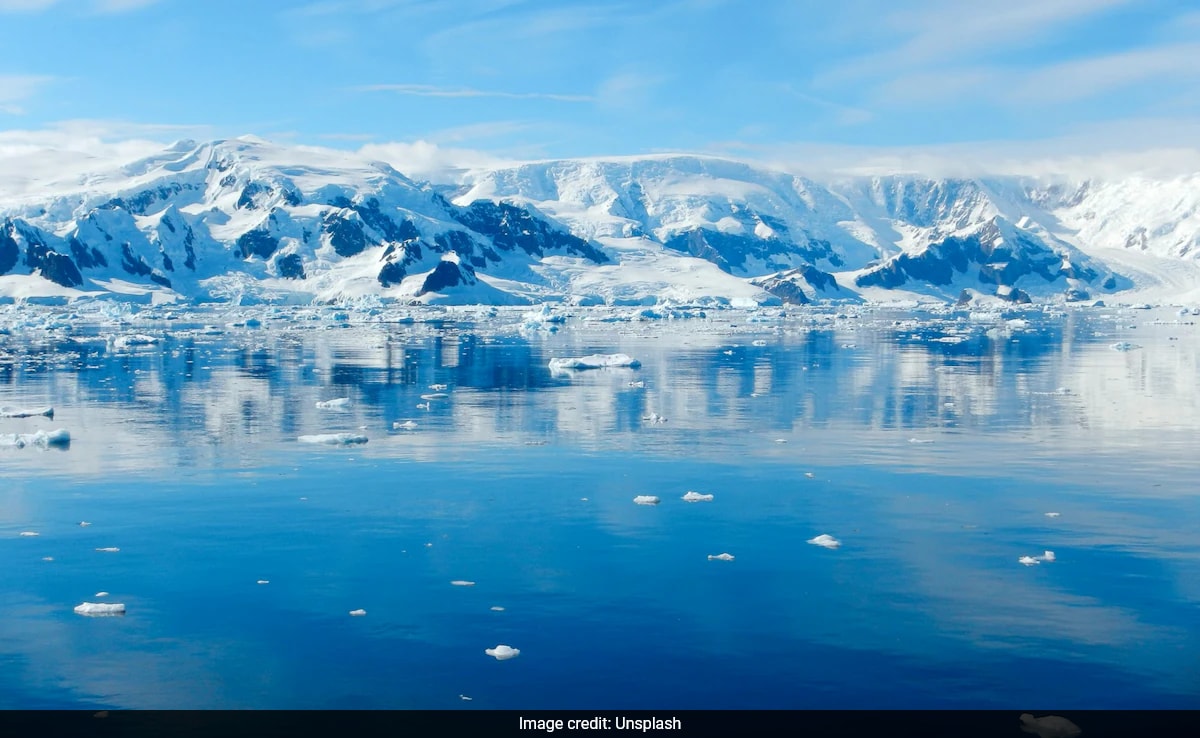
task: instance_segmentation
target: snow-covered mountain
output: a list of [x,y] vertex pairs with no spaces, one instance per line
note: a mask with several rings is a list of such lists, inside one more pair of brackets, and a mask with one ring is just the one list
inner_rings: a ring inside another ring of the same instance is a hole
[[555,300],[581,304],[647,304],[659,302],[800,303],[820,299],[920,299],[1089,300],[1116,294],[1122,299],[1200,301],[1200,174],[1173,179],[1075,180],[1027,177],[936,179],[907,175],[806,177],[735,161],[695,155],[537,162],[467,173],[456,187],[415,182],[391,166],[342,151],[280,146],[247,137],[201,144],[183,141],[150,157],[69,180],[59,176],[0,197],[0,297],[119,295],[131,299],[342,301],[365,298],[414,302],[514,304]]

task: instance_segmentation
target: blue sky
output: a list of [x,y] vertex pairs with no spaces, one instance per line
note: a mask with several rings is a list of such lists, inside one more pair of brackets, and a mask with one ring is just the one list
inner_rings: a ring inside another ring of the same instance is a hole
[[578,2],[543,0],[337,0],[290,2],[247,0],[0,0],[0,132],[63,130],[158,138],[210,138],[252,133],[269,139],[338,147],[421,141],[446,149],[480,150],[517,158],[634,154],[666,150],[771,154],[820,148],[919,148],[983,142],[1068,147],[1083,140],[1097,147],[1196,143],[1200,117],[1200,2],[1174,0],[947,0],[802,2],[781,0],[693,0]]

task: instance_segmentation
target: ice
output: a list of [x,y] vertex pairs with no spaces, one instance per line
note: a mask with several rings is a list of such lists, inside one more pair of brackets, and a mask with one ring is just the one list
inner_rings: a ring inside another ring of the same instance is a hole
[[909,439],[909,443],[914,444],[930,444],[934,442],[932,439],[920,439],[915,437]]
[[501,606],[494,606],[490,607],[491,612],[492,611],[499,612],[505,611],[505,608]]
[[520,650],[501,644],[493,648],[485,649],[486,654],[500,660],[506,660],[514,658],[520,654]]
[[552,371],[593,369],[611,367],[620,367],[637,368],[641,366],[640,362],[625,354],[614,354],[606,355],[595,354],[576,358],[556,358],[550,360],[549,367]]
[[656,496],[646,495],[639,495],[632,499],[636,504],[643,505],[656,505],[660,503],[660,498]]
[[342,397],[326,401],[320,401],[316,402],[316,407],[319,409],[344,409],[350,404],[350,398],[346,397]]
[[839,548],[841,544],[839,540],[827,534],[822,534],[806,541],[807,543],[831,549]]
[[349,612],[349,615],[357,617],[365,616],[368,613],[363,609],[357,609]]
[[398,422],[394,422],[392,426],[394,430],[415,430],[418,426],[414,421],[408,420],[410,421]]
[[652,412],[648,416],[644,416],[642,419],[652,424],[660,424],[668,422],[666,418],[656,413]]
[[708,560],[730,561],[734,560],[734,556],[728,553],[722,553],[717,555],[708,555]]
[[1041,563],[1037,558],[1029,556],[1023,556],[1018,559],[1018,563],[1028,566],[1038,565]]
[[1023,732],[1035,734],[1042,738],[1074,738],[1082,733],[1081,729],[1067,718],[1052,715],[1036,718],[1032,714],[1025,713],[1020,716],[1021,728]]
[[711,494],[703,494],[692,491],[688,491],[680,498],[683,500],[691,503],[703,501],[712,501],[715,497]]
[[95,551],[100,552],[118,552],[121,550],[116,547],[104,547],[102,548],[96,548]]
[[342,445],[365,444],[369,440],[365,435],[348,433],[341,433],[306,435],[298,437],[298,441],[302,443],[334,445]]
[[22,418],[41,417],[54,418],[54,407],[30,408],[19,408],[6,406],[0,408],[0,418]]
[[811,472],[807,472],[805,473],[804,474],[805,478],[811,479],[815,479],[815,474]]
[[75,613],[86,615],[113,615],[124,614],[126,610],[125,604],[117,603],[93,603],[85,602],[73,608]]
[[1060,517],[1060,513],[1058,512],[1048,512],[1044,514],[1044,515],[1049,518],[1055,518]]
[[428,410],[430,409],[430,403],[426,402],[424,403],[418,403],[416,406],[417,409],[421,409]]
[[788,443],[788,439],[778,438],[773,441],[778,444],[784,444]]
[[427,387],[431,390],[438,392],[446,390],[448,386],[444,384],[432,384]]
[[261,579],[256,581],[256,584],[260,585],[264,585],[269,584],[269,580],[261,580]]
[[8,447],[22,448],[33,446],[44,448],[65,448],[70,446],[70,433],[64,429],[58,429],[53,431],[39,431],[27,434],[0,434],[0,447],[10,446]]
[[450,396],[445,393],[441,393],[437,393],[425,394],[421,395],[421,399],[428,400],[446,399]]
[[475,586],[476,583],[474,581],[464,580],[454,580],[449,583],[454,586],[469,587]]
[[1128,342],[1119,342],[1111,344],[1110,348],[1113,350],[1125,352],[1135,350],[1142,348],[1140,345]]
[[50,562],[54,562],[54,558],[52,556],[42,557],[42,561]]
[[109,596],[109,592],[105,591],[100,591],[102,592],[97,592],[93,597],[100,598]]
[[632,381],[628,383],[628,387],[635,388],[644,388],[645,386],[644,381]]
[[36,537],[40,535],[38,532],[30,531],[24,531],[19,533],[19,537]]
[[80,527],[87,527],[93,524],[87,521],[82,521],[77,525]]
[[116,337],[112,341],[112,345],[115,350],[121,350],[130,348],[155,345],[159,343],[160,339],[156,337],[143,334],[129,334]]
[[767,346],[767,341],[759,339],[752,341],[752,345],[756,347],[763,347]]

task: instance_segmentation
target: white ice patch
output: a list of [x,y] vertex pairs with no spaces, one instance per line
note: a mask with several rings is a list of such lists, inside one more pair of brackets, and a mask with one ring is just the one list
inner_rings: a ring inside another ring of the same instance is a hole
[[834,549],[841,546],[841,542],[837,539],[827,534],[822,534],[806,541],[807,543],[830,549]]
[[703,494],[693,491],[689,491],[680,498],[683,500],[691,503],[703,501],[712,501],[715,497],[711,494]]
[[444,384],[431,384],[428,388],[433,391],[438,392],[446,390],[448,386]]
[[620,367],[637,368],[641,366],[640,362],[625,354],[619,354],[603,355],[595,354],[582,357],[572,358],[557,358],[549,360],[549,368],[553,371],[594,369],[612,367]]
[[514,658],[520,654],[520,650],[511,647],[507,645],[500,644],[493,648],[485,649],[486,654],[500,660],[506,660]]
[[660,503],[660,498],[656,496],[646,495],[640,495],[633,498],[634,504],[645,505],[656,505]]
[[257,579],[256,584],[261,585],[265,585],[269,584],[269,580],[258,580]]
[[476,583],[474,581],[464,580],[454,580],[449,583],[454,586],[466,587],[470,587],[475,586]]
[[94,603],[84,602],[74,608],[74,612],[84,615],[113,615],[124,614],[126,610],[125,604],[117,603]]
[[43,431],[27,434],[0,434],[0,447],[26,448],[30,446],[44,448],[64,448],[70,445],[70,433],[64,429],[58,429],[50,432]]
[[349,406],[350,398],[345,397],[324,401],[315,402],[318,409],[343,409]]
[[445,399],[449,397],[447,393],[437,393],[425,394],[421,395],[421,399],[428,400],[434,400]]
[[41,417],[54,418],[54,407],[30,408],[19,408],[6,406],[0,408],[0,418],[22,418]]
[[915,437],[909,439],[909,443],[914,444],[930,444],[934,442],[932,439],[920,439]]
[[38,532],[30,531],[24,531],[19,533],[19,537],[37,537],[40,535]]
[[1125,352],[1143,348],[1139,345],[1128,342],[1116,342],[1109,347],[1113,350]]
[[666,418],[656,413],[652,412],[648,416],[644,416],[642,419],[652,424],[660,424],[668,422]]
[[722,553],[717,555],[708,555],[708,560],[730,561],[734,560],[734,556],[728,553]]
[[1041,556],[1023,556],[1018,559],[1018,562],[1027,566],[1037,565],[1043,562],[1052,562],[1056,560],[1056,557],[1053,551],[1046,550]]
[[108,597],[110,593],[106,591],[100,591],[102,592],[98,592],[93,596],[97,598]]
[[118,552],[121,550],[117,547],[104,547],[102,548],[96,548],[95,551],[100,552]]
[[399,421],[393,423],[393,430],[414,430],[419,426],[413,421],[409,420],[404,422],[397,422]]
[[343,445],[364,444],[368,442],[368,438],[364,435],[348,433],[334,433],[332,434],[327,434],[305,435],[298,437],[298,441],[302,443],[332,445]]
[[1060,517],[1060,513],[1058,512],[1048,512],[1044,514],[1044,515],[1049,518],[1055,518]]
[[160,339],[156,337],[143,334],[129,334],[116,337],[112,341],[113,348],[117,350],[122,350],[130,348],[155,345],[159,343]]
[[365,616],[368,613],[363,609],[357,609],[349,612],[349,615],[357,617]]
[[501,612],[505,611],[505,608],[501,606],[493,606],[489,608],[491,609],[489,610],[497,612]]

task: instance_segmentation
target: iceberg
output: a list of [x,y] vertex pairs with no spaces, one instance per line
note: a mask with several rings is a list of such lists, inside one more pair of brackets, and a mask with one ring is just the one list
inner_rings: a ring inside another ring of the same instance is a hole
[[117,603],[94,603],[84,602],[74,608],[74,612],[84,615],[118,615],[123,614],[127,611],[125,604]]
[[636,504],[643,505],[656,505],[660,503],[660,498],[656,496],[646,495],[639,495],[632,499]]
[[1030,566],[1037,565],[1043,562],[1052,562],[1056,560],[1055,552],[1047,550],[1041,556],[1023,556],[1018,559],[1018,562],[1026,566]]
[[357,609],[349,612],[349,615],[357,617],[365,616],[368,613],[363,609]]
[[30,408],[19,408],[6,406],[0,408],[0,418],[22,418],[41,417],[54,418],[54,407]]
[[404,422],[394,422],[392,426],[393,430],[414,430],[419,426],[413,421],[409,420]]
[[680,498],[683,500],[689,502],[712,501],[714,497],[712,494],[703,494],[693,491],[689,491]]
[[446,390],[449,387],[445,384],[431,384],[427,387],[434,392],[438,392]]
[[38,537],[40,534],[34,531],[24,531],[19,533],[19,537]]
[[550,359],[549,368],[553,371],[595,369],[599,368],[618,367],[637,368],[641,366],[640,362],[625,354],[617,354],[605,355],[596,354],[575,358],[560,358]]
[[520,650],[511,647],[507,645],[500,644],[493,648],[485,649],[486,654],[500,660],[506,660],[514,658],[520,654]]
[[448,393],[437,392],[433,393],[420,395],[421,399],[428,400],[432,400],[445,399],[449,397]]
[[839,540],[827,534],[822,534],[806,541],[807,543],[831,549],[839,548],[841,544]]
[[456,586],[468,587],[475,586],[476,583],[474,581],[464,580],[454,580],[450,582],[451,585]]
[[644,420],[652,424],[660,424],[668,422],[666,418],[656,413],[652,412],[651,414],[642,418]]
[[35,446],[43,448],[67,448],[70,444],[70,434],[64,428],[52,431],[39,431],[28,434],[0,434],[0,447],[8,446],[18,448],[24,448],[30,446]]
[[102,592],[98,592],[93,596],[97,598],[106,597],[110,594],[106,591],[100,591]]
[[116,337],[112,341],[112,345],[114,349],[119,350],[138,347],[155,345],[159,343],[159,339],[155,337],[143,334],[130,334]]
[[350,398],[345,397],[324,401],[320,401],[316,402],[316,408],[321,409],[341,409],[347,407],[350,402]]
[[333,445],[342,445],[365,444],[369,440],[365,435],[348,433],[333,433],[331,434],[304,435],[298,437],[298,441],[302,443]]
[[118,552],[121,550],[117,547],[104,547],[102,548],[96,548],[95,551],[100,552]]
[[734,560],[734,556],[730,554],[726,553],[722,553],[717,555],[708,555],[708,560],[730,561]]
[[1044,514],[1044,516],[1050,518],[1055,518],[1060,517],[1060,513],[1058,512],[1048,512]]

